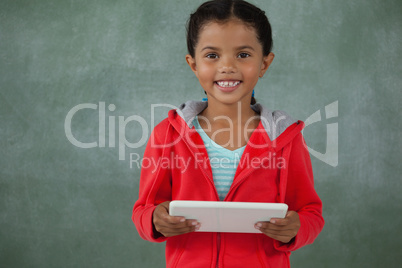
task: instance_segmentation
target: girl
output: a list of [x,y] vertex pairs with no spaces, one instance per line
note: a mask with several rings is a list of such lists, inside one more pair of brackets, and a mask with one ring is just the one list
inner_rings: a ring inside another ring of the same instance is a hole
[[[236,0],[216,0],[203,3],[189,19],[187,33],[188,54],[185,59],[197,77],[207,96],[207,102],[189,101],[181,105],[179,109],[170,111],[167,118],[154,128],[142,159],[150,164],[141,170],[139,198],[134,206],[132,218],[141,237],[152,242],[166,242],[166,267],[289,267],[290,252],[313,242],[323,227],[322,203],[314,189],[311,162],[301,132],[304,122],[294,120],[284,112],[267,110],[253,99],[253,89],[273,61],[271,28],[265,13],[258,8],[244,1]],[[289,211],[284,219],[273,219],[269,222],[259,222],[254,225],[259,234],[196,232],[200,225],[197,221],[169,215],[169,204],[171,200],[190,200],[254,202],[278,202],[288,204]]]

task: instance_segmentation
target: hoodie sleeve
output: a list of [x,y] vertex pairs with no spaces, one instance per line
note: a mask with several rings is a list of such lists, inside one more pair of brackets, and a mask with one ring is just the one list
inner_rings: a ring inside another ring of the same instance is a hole
[[301,225],[297,235],[292,241],[286,244],[275,240],[275,249],[283,251],[293,251],[308,244],[311,244],[322,230],[324,225],[324,220],[322,216],[322,203],[314,188],[313,174],[310,157],[304,140],[300,132],[293,140],[289,158],[288,167],[287,185],[286,192],[285,203],[288,204],[290,210],[296,211],[299,216]]
[[[139,198],[134,205],[132,216],[133,221],[141,238],[153,242],[162,242],[166,240],[166,238],[156,231],[153,224],[153,212],[158,204],[171,200],[171,177],[169,167],[165,165],[163,159],[169,152],[169,147],[161,143],[160,140],[159,135],[167,135],[167,126],[162,124],[155,127],[148,142],[142,159],[141,160],[142,165],[140,179]],[[165,137],[161,138],[166,141]]]

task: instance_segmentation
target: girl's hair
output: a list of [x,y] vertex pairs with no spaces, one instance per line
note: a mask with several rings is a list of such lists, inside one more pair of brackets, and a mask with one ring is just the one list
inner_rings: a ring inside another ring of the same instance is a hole
[[[204,3],[191,15],[187,23],[187,46],[189,54],[194,58],[195,56],[195,48],[198,42],[199,34],[203,27],[208,23],[212,22],[225,23],[232,19],[238,19],[242,21],[247,25],[255,29],[258,39],[262,46],[264,56],[267,56],[271,51],[273,45],[272,36],[272,32],[270,24],[266,16],[264,11],[253,5],[245,1],[239,0],[213,0]],[[253,96],[251,103],[252,105],[256,102]]]

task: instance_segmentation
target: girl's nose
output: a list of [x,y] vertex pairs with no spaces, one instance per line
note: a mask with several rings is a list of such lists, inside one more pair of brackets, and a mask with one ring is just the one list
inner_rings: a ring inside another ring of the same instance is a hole
[[222,73],[226,73],[224,74],[231,73],[235,73],[237,70],[236,65],[234,59],[228,57],[226,58],[222,58],[221,61],[219,68],[219,72]]

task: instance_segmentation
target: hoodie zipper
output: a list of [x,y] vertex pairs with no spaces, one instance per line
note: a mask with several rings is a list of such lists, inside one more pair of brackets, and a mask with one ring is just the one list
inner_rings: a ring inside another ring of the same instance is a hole
[[219,262],[220,254],[220,250],[221,234],[219,233],[217,233],[217,255],[216,268],[219,268]]
[[[220,248],[221,240],[221,234],[219,233],[217,233],[217,255],[216,268],[219,268]],[[219,197],[214,183],[212,178],[210,177],[208,173],[206,173],[201,167],[201,170],[203,173],[209,180],[213,185],[215,190],[215,195],[216,193],[217,200],[219,200]],[[184,142],[191,152],[193,152],[192,151],[189,145],[185,139],[183,139]]]

